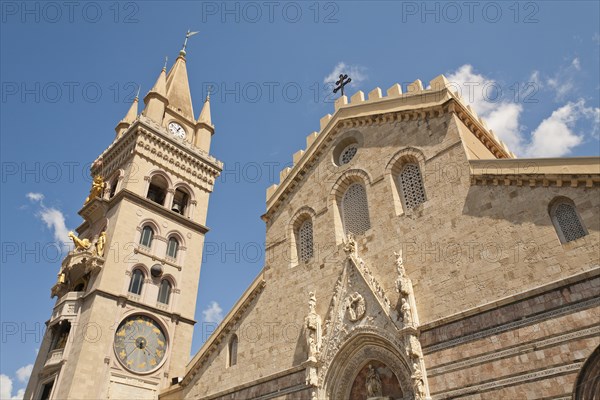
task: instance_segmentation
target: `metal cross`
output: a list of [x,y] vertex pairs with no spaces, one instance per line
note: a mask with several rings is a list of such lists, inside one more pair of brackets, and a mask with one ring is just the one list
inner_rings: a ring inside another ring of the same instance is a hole
[[339,79],[335,84],[338,85],[333,89],[333,93],[337,93],[337,91],[341,90],[341,96],[344,96],[344,86],[351,82],[351,78],[347,77],[349,76],[345,74],[340,74]]

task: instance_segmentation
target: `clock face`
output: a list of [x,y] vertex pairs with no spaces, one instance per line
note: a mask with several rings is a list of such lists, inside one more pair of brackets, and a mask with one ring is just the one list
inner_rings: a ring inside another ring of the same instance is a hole
[[121,364],[127,369],[133,372],[140,373],[145,373],[153,371],[159,367],[165,356],[167,345],[166,337],[162,329],[156,321],[149,317],[141,315],[134,315],[123,320],[116,331],[114,345],[115,352]]
[[186,137],[186,133],[182,126],[178,124],[175,122],[171,122],[168,126],[170,132],[176,137],[180,139],[184,139]]

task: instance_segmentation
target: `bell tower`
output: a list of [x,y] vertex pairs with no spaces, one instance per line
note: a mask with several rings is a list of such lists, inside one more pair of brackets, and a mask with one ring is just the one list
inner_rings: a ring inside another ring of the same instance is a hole
[[185,45],[170,70],[165,65],[153,87],[144,98],[145,107],[139,115],[137,96],[124,118],[116,125],[116,138],[97,159],[90,170],[95,179],[90,193],[79,213],[85,221],[70,235],[75,247],[63,261],[51,295],[57,297],[24,399],[157,399],[159,391],[184,374],[190,356],[195,310],[206,225],[208,203],[215,181],[222,169],[222,163],[209,154],[214,127],[211,122],[209,97],[205,100],[199,118],[195,120],[188,80]]

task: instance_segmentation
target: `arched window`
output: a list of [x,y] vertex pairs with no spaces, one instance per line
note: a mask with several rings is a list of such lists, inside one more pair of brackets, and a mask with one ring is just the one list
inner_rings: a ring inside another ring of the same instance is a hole
[[189,198],[189,194],[185,190],[181,188],[176,188],[173,198],[173,202],[171,210],[185,216],[185,212],[188,206]]
[[579,216],[574,204],[570,199],[563,198],[554,202],[550,209],[551,218],[558,235],[561,243],[565,243],[573,241],[587,235],[587,232]]
[[313,256],[313,226],[312,221],[309,217],[301,224],[296,233],[296,244],[298,255],[298,260],[301,262],[308,262]]
[[171,283],[166,279],[163,279],[160,284],[158,298],[158,303],[169,304],[170,295],[172,287]]
[[148,190],[147,197],[150,200],[161,205],[164,205],[164,203],[167,191],[169,185],[167,181],[163,176],[159,175],[154,175],[151,179]]
[[345,234],[352,233],[356,235],[360,235],[366,232],[370,227],[370,222],[367,198],[365,187],[360,183],[353,183],[348,188],[342,198],[342,211]]
[[176,260],[178,251],[179,246],[179,242],[178,241],[175,237],[171,237],[168,241],[167,250],[167,256]]
[[141,270],[137,269],[132,272],[129,288],[128,291],[133,294],[140,295],[142,291],[143,284],[144,278],[144,274]]
[[116,193],[118,182],[118,177],[116,177],[110,182],[110,186],[109,199],[113,197]]
[[229,354],[228,355],[228,368],[237,364],[237,355],[238,343],[238,339],[237,335],[233,334],[229,342],[228,349]]
[[409,163],[404,165],[401,172],[398,177],[401,194],[406,209],[412,209],[425,202],[426,201],[425,192],[421,175],[418,165],[414,163]]
[[142,230],[141,236],[140,239],[140,244],[143,246],[147,247],[151,247],[154,233],[153,229],[149,226],[145,226]]

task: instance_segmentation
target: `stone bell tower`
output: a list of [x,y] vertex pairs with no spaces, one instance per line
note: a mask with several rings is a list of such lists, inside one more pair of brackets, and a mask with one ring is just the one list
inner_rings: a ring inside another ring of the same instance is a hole
[[70,235],[75,247],[63,261],[51,295],[57,298],[25,395],[25,399],[157,399],[159,391],[183,375],[190,355],[204,238],[208,230],[205,224],[209,199],[215,181],[222,169],[222,163],[208,154],[214,127],[211,122],[209,97],[205,100],[199,118],[195,120],[188,80],[185,45],[168,73],[165,65],[153,87],[144,99],[145,107],[139,115],[137,96],[124,118],[116,125],[116,138],[92,165],[93,187],[79,213],[85,221]]

